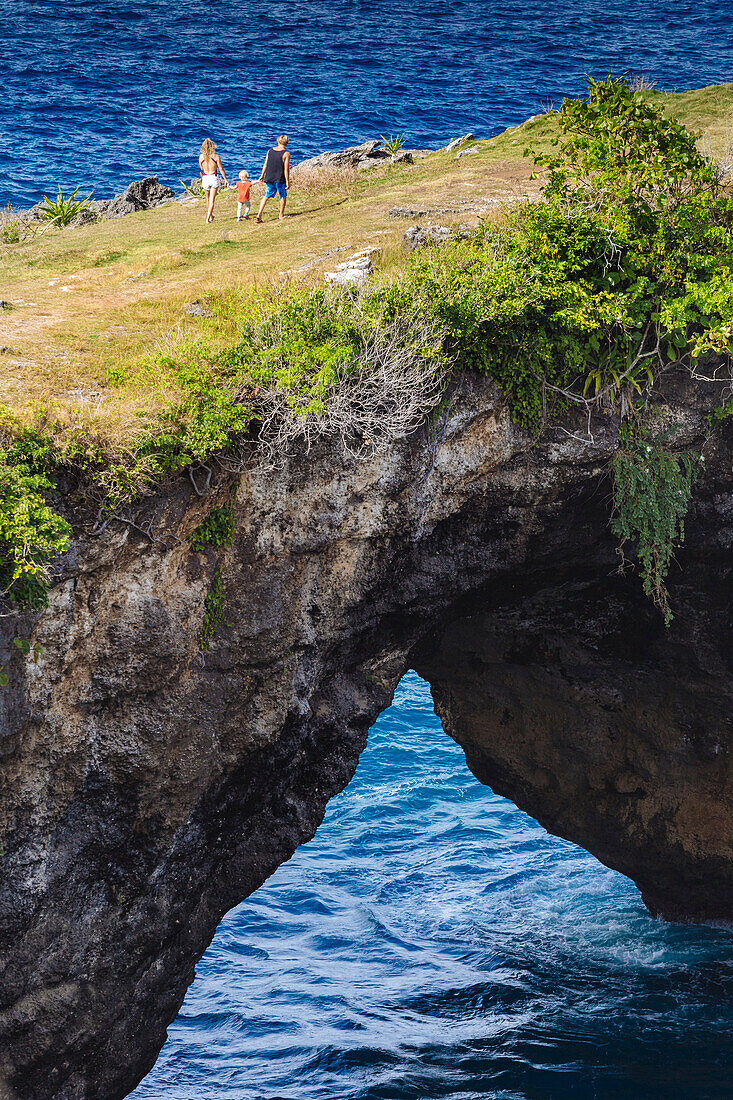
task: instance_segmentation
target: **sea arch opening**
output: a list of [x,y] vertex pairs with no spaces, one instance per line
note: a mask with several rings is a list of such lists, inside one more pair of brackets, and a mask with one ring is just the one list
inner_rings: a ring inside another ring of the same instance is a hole
[[[465,765],[462,749],[442,732],[427,682],[410,670],[398,686],[393,704],[375,722],[352,783],[331,801],[319,831],[254,894],[224,918],[154,1070],[133,1095],[141,1100],[187,1097],[274,1096],[297,1100],[318,1096],[411,1097],[447,1094],[449,1087],[468,1097],[490,1088],[519,1091],[560,1086],[587,1035],[587,1019],[574,1005],[582,981],[590,1004],[607,1009],[622,972],[645,988],[642,973],[661,952],[669,965],[665,980],[674,990],[674,952],[705,953],[714,949],[715,932],[687,929],[685,944],[669,945],[664,928],[647,915],[632,884],[577,846],[552,836],[510,802],[475,780]],[[589,1085],[600,1070],[640,1088],[654,1049],[638,1047],[639,1064],[630,1070],[629,1034],[599,1027],[599,1056],[576,1068],[576,1085]],[[554,1014],[554,1053],[538,1066],[538,1050],[548,1051],[546,1004]],[[659,1043],[670,1020],[659,1019]]]

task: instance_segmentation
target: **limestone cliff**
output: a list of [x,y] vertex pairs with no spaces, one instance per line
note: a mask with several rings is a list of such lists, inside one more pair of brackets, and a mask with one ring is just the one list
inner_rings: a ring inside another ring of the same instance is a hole
[[[689,519],[687,541],[671,586],[676,618],[667,632],[633,576],[620,577],[609,525],[609,461],[619,425],[599,420],[593,444],[583,442],[570,422],[537,444],[513,426],[493,382],[467,375],[458,381],[446,419],[362,462],[348,459],[324,443],[272,474],[253,462],[236,480],[222,471],[201,499],[185,477],[145,505],[146,524],[111,523],[95,538],[80,531],[42,615],[0,620],[6,654],[18,633],[44,647],[36,664],[15,653],[1,701],[0,1096],[29,1100],[114,1100],[127,1094],[151,1066],[221,915],[261,884],[318,826],[328,799],[349,781],[370,727],[411,665],[430,680],[445,727],[465,748],[470,768],[548,826],[634,878],[651,910],[676,919],[733,919],[731,624],[731,433],[719,429],[706,445],[707,466]],[[703,414],[718,395],[696,390],[683,376],[667,380],[666,400],[681,443],[701,445],[708,431]],[[187,537],[212,507],[228,499],[235,488],[237,527],[231,547],[193,553]],[[204,656],[199,648],[206,596],[220,568],[227,619]]]

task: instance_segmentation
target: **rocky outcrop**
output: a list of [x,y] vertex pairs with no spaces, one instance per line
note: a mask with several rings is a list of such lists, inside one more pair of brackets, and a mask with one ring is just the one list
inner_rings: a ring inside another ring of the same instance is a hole
[[[0,621],[11,684],[1,695],[0,1091],[21,1100],[115,1100],[130,1091],[152,1064],[221,915],[264,881],[317,828],[329,798],[349,781],[371,725],[411,665],[430,679],[446,729],[464,746],[473,771],[558,831],[634,877],[653,911],[672,917],[733,919],[733,860],[730,806],[731,694],[731,431],[718,428],[706,445],[707,471],[699,486],[672,592],[677,617],[668,633],[643,597],[637,577],[617,577],[615,546],[608,530],[608,459],[615,445],[618,423],[600,420],[589,444],[571,421],[539,443],[514,428],[493,382],[465,375],[436,422],[374,457],[354,460],[324,443],[268,471],[253,453],[243,473],[218,471],[205,498],[184,478],[147,503],[133,524],[111,522],[94,538],[80,527],[42,615]],[[683,374],[668,380],[666,415],[681,444],[702,444],[710,430],[704,415],[715,395],[695,390]],[[193,552],[188,537],[211,508],[233,498],[237,524],[232,547]],[[199,648],[207,596],[221,584],[224,617],[207,653]],[[16,635],[43,647],[35,664],[9,643]]]
[[445,147],[444,151],[449,153],[459,149],[467,143],[472,142],[476,140],[473,133],[470,132],[464,135],[454,138]]
[[374,270],[374,260],[383,251],[378,247],[369,247],[358,251],[342,263],[338,264],[335,272],[324,272],[324,278],[327,283],[337,286],[351,286],[362,287],[366,285]]
[[175,193],[172,189],[159,182],[157,175],[130,183],[125,191],[111,200],[96,203],[96,208],[101,216],[107,218],[115,218],[120,217],[143,210],[149,210],[175,198]]
[[403,234],[403,246],[410,251],[423,247],[443,244],[450,240],[464,239],[469,236],[469,230],[463,227],[453,228],[445,226],[432,224],[423,226],[417,225],[412,226]]
[[302,161],[294,168],[299,169],[344,168],[356,168],[363,169],[378,166],[387,162],[410,164],[417,158],[423,158],[433,150],[417,149],[400,149],[394,156],[384,148],[380,140],[371,140],[338,152],[327,151]]

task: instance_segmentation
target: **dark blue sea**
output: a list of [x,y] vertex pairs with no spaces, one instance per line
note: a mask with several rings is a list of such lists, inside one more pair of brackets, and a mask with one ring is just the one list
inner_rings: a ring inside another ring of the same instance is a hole
[[[472,778],[459,749],[439,730],[427,687],[412,674],[403,681],[392,708],[376,724],[352,785],[331,803],[319,833],[255,895],[224,918],[156,1067],[135,1093],[136,1100],[420,1100],[440,1097],[509,1100],[729,1100],[733,1095],[733,933],[663,924],[649,918],[633,885],[570,844],[549,836],[537,824]],[[523,0],[321,0],[272,3],[225,0],[0,0],[0,203],[29,204],[59,185],[111,196],[131,180],[156,172],[172,185],[195,174],[202,137],[213,136],[228,170],[258,169],[265,149],[282,130],[289,134],[295,159],[388,133],[404,133],[410,146],[436,146],[469,129],[486,137],[584,88],[584,75],[631,70],[674,90],[733,80],[733,5],[727,0]]]
[[215,138],[226,169],[259,169],[266,148],[281,131],[289,133],[294,159],[390,133],[404,133],[410,146],[436,147],[468,129],[487,137],[584,88],[584,75],[630,70],[644,74],[668,90],[733,80],[733,6],[726,0],[325,0],[0,0],[0,203],[29,204],[60,184],[65,192],[78,185],[101,198],[117,193],[131,180],[156,172],[170,185],[198,174],[197,157],[203,136]]

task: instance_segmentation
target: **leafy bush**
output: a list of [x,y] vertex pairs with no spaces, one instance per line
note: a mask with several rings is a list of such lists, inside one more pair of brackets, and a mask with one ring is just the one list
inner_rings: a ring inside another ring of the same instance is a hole
[[44,194],[45,205],[39,211],[41,219],[59,227],[67,226],[90,204],[92,197],[92,192],[84,199],[75,199],[79,189],[79,186],[68,196],[64,196],[59,184],[57,197],[53,201]]
[[19,243],[20,239],[20,222],[16,220],[0,226],[0,234],[4,244],[10,244]]
[[555,152],[535,159],[549,174],[542,201],[526,204],[510,214],[505,227],[485,229],[469,241],[417,253],[404,284],[392,290],[395,310],[413,300],[448,328],[448,349],[462,364],[493,374],[506,393],[515,421],[537,431],[546,415],[574,401],[610,406],[621,396],[624,409],[634,408],[653,384],[657,373],[681,357],[692,368],[705,354],[730,351],[733,328],[733,202],[718,186],[716,171],[696,149],[694,136],[631,90],[625,80],[590,81],[588,100],[565,100],[558,116],[561,133]]
[[47,564],[55,555],[68,549],[71,532],[69,524],[46,504],[45,495],[54,489],[54,485],[42,474],[34,473],[29,465],[24,463],[9,464],[7,453],[0,452],[0,586],[3,595],[22,608],[37,609],[47,606],[46,579]]

